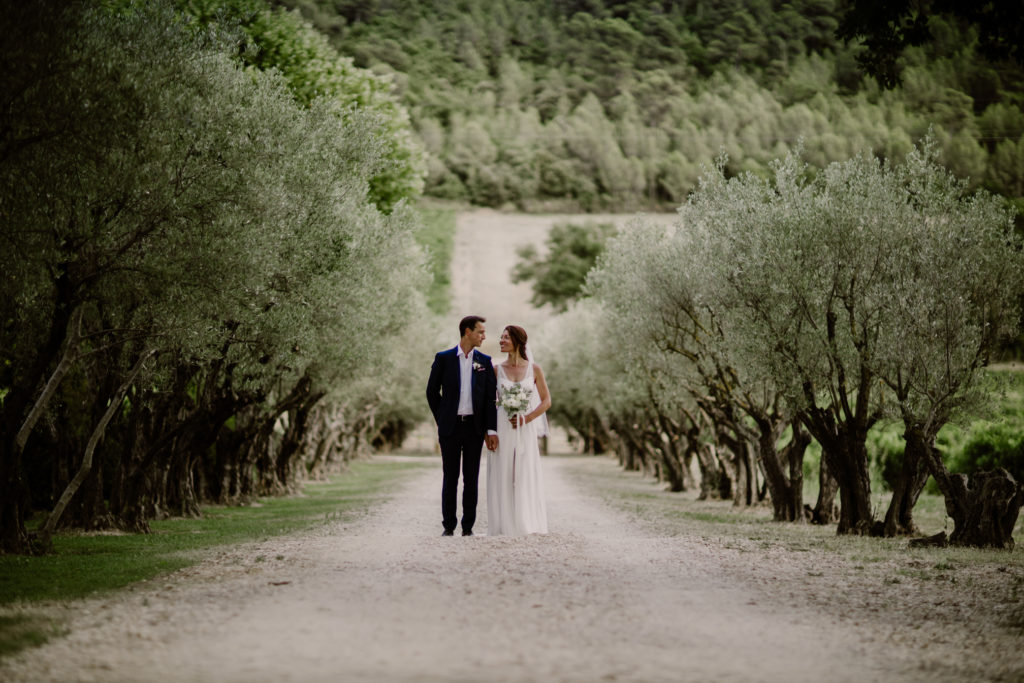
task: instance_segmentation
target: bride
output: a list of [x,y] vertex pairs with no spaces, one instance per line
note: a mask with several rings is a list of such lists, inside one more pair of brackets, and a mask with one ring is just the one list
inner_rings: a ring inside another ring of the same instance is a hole
[[542,477],[538,437],[547,434],[547,421],[545,413],[552,404],[542,369],[527,357],[527,333],[521,326],[509,325],[503,331],[499,341],[500,350],[508,354],[506,360],[495,366],[498,399],[516,383],[531,391],[525,415],[509,416],[499,403],[497,420],[498,450],[489,453],[487,464],[487,513],[488,535],[521,535],[533,533],[547,533],[547,517]]

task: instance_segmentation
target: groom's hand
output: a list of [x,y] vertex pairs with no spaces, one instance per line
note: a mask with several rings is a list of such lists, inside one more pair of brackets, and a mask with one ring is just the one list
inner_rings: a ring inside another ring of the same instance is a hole
[[498,439],[497,435],[487,435],[485,438],[485,442],[488,450],[493,451],[497,450],[498,444]]

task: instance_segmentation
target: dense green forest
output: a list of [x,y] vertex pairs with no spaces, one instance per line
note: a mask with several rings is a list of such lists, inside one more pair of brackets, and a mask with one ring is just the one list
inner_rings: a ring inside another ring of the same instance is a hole
[[804,157],[818,168],[865,150],[879,157],[901,159],[931,127],[939,143],[941,162],[961,177],[1011,199],[1024,196],[1024,72],[1016,62],[981,57],[977,28],[951,15],[930,16],[931,40],[902,53],[902,85],[886,90],[864,74],[856,61],[865,48],[835,37],[847,3],[835,0],[758,0],[655,2],[596,0],[465,0],[448,2],[312,0],[286,0],[282,4],[297,9],[357,65],[391,78],[428,156],[427,194],[492,206],[545,207],[627,210],[656,206],[674,209],[694,188],[701,170],[723,151],[728,154],[727,174],[750,170],[768,176],[767,164],[803,143]]

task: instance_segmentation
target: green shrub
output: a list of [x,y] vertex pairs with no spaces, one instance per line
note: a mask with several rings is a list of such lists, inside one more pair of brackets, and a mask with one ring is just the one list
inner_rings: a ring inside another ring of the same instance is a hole
[[871,469],[872,486],[878,486],[887,491],[892,491],[902,468],[903,457],[905,448],[905,442],[899,425],[890,425],[880,429],[875,429],[870,432],[866,443]]
[[950,466],[952,471],[969,475],[978,471],[990,470],[997,467],[1004,467],[1019,481],[1024,481],[1024,419],[1024,416],[995,423],[980,423],[972,429],[962,449],[950,457]]
[[804,454],[803,467],[803,478],[805,486],[805,496],[807,496],[812,489],[816,496],[819,485],[819,471],[821,459],[821,449],[820,444],[816,441],[812,440]]

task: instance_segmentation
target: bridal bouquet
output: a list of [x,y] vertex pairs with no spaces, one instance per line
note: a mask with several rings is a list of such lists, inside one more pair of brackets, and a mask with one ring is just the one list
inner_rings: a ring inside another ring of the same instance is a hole
[[511,416],[526,414],[532,393],[532,389],[516,382],[501,391],[496,405],[504,409],[507,414]]

